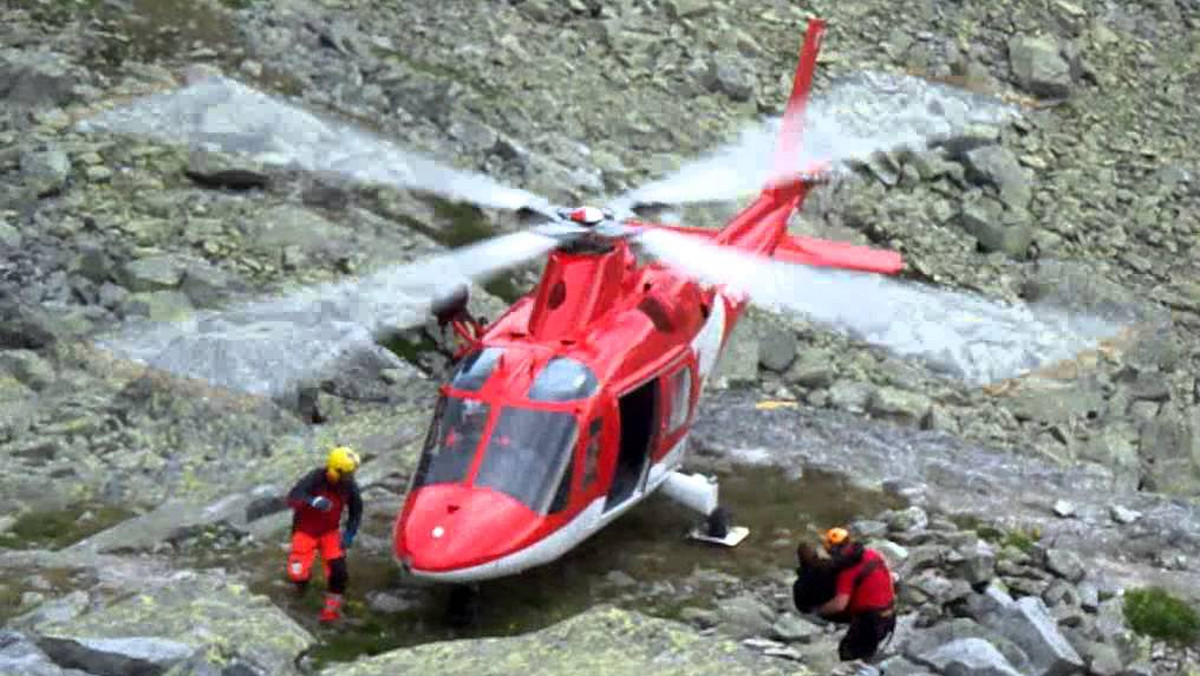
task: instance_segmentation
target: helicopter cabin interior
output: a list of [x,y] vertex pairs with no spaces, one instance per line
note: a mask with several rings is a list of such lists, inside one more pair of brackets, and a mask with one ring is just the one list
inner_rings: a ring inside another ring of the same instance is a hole
[[[620,424],[619,451],[605,509],[607,511],[619,506],[645,488],[649,468],[656,449],[665,451],[680,442],[694,402],[693,393],[694,363],[687,361],[665,376],[657,376],[618,397]],[[664,410],[669,417],[663,421]]]

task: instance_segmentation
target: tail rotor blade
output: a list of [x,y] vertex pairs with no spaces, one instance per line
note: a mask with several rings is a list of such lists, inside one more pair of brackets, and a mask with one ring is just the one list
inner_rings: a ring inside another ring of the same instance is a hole
[[202,313],[179,323],[147,323],[129,326],[99,343],[113,353],[177,375],[202,379],[214,385],[259,395],[275,395],[290,391],[297,383],[317,377],[334,360],[362,349],[376,349],[374,342],[379,333],[421,325],[428,315],[431,301],[444,290],[515,267],[541,256],[556,245],[557,239],[532,232],[521,232],[487,240],[419,262],[382,269],[363,278],[321,285],[278,297],[251,302],[220,311]]
[[979,384],[1010,377],[1071,356],[1118,332],[1122,327],[1102,318],[1068,314],[1053,309],[1000,303],[978,295],[931,287],[889,277],[796,265],[746,254],[668,231],[644,230],[637,241],[650,254],[692,277],[747,293],[752,301],[767,308],[790,310],[812,320],[906,356],[924,359],[960,379]]
[[484,207],[508,209],[528,208],[545,214],[550,210],[545,199],[524,190],[505,186],[484,175],[450,167],[398,147],[366,131],[344,123],[324,119],[282,100],[223,77],[211,77],[175,91],[149,96],[82,121],[79,126],[85,131],[103,131],[147,136],[168,142],[207,147],[233,153],[244,153],[263,163],[296,167],[309,171],[331,173],[355,180],[429,192],[453,200],[469,202]]

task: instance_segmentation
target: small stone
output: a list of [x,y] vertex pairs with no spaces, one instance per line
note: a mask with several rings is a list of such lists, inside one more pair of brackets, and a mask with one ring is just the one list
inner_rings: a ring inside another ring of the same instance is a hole
[[1079,556],[1072,551],[1054,548],[1046,551],[1047,568],[1057,575],[1073,583],[1081,580],[1085,574],[1085,568]]
[[1059,499],[1054,504],[1052,510],[1055,515],[1064,518],[1070,518],[1076,514],[1076,507],[1074,503],[1063,499]]
[[105,183],[111,180],[113,173],[111,170],[103,166],[92,166],[87,168],[85,174],[88,180],[94,183]]
[[771,635],[775,638],[786,643],[810,643],[820,636],[823,632],[822,628],[810,622],[791,613],[784,613],[772,626]]
[[1117,505],[1111,505],[1109,511],[1109,515],[1114,522],[1123,525],[1127,525],[1135,522],[1141,518],[1142,513]]
[[779,373],[785,372],[795,358],[797,349],[797,338],[792,330],[782,327],[770,327],[764,331],[759,341],[759,363],[765,369]]

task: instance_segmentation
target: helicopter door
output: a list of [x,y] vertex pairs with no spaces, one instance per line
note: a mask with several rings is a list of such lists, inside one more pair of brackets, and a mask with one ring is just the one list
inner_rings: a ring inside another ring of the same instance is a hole
[[659,382],[656,377],[619,398],[620,449],[606,504],[606,511],[628,500],[642,483],[649,461],[658,424],[659,408],[658,404]]

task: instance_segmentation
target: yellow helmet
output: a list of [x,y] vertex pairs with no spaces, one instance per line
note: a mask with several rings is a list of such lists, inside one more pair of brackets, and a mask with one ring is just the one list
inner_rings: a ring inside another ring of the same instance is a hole
[[849,541],[850,537],[849,533],[845,528],[837,527],[828,529],[824,535],[824,546],[827,551],[831,551],[836,547]]
[[327,478],[334,483],[355,472],[361,463],[358,455],[350,447],[340,446],[332,448],[327,459],[326,468]]

